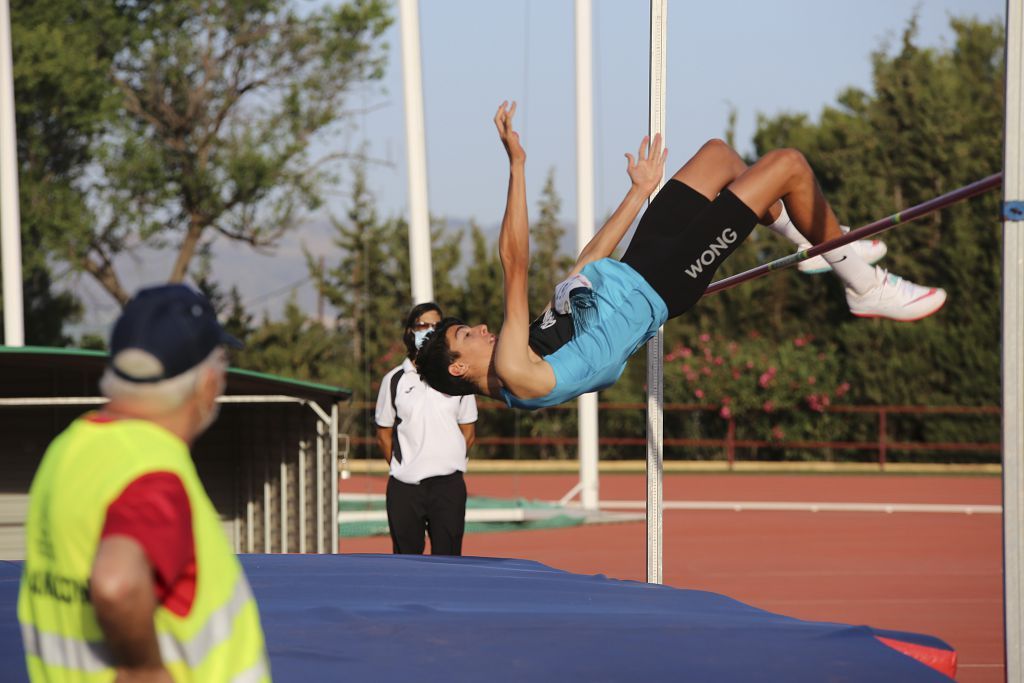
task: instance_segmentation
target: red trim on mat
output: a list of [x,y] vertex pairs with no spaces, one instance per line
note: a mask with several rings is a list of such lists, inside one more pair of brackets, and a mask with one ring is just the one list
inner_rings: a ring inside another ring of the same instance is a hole
[[957,667],[957,651],[940,649],[878,636],[874,636],[881,642],[898,651],[927,665],[951,678],[955,678]]

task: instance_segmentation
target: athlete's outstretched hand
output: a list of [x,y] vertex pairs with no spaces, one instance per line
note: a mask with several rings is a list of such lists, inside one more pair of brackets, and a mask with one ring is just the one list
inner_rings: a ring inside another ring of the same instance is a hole
[[499,135],[508,155],[510,163],[521,164],[525,162],[526,154],[520,142],[518,133],[513,130],[512,119],[516,110],[516,103],[512,102],[510,106],[508,101],[503,101],[499,107],[493,120],[498,130]]
[[628,161],[627,172],[634,186],[647,196],[653,193],[662,179],[668,150],[662,148],[662,138],[660,133],[655,135],[652,145],[649,137],[645,136],[640,145],[636,159],[629,153],[624,154]]

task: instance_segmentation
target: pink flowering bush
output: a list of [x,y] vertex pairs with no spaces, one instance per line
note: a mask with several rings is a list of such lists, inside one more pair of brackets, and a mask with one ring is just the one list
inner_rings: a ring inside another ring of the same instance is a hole
[[714,408],[719,420],[737,419],[737,428],[752,438],[780,440],[822,436],[821,431],[828,429],[829,417],[824,411],[831,405],[844,400],[852,388],[841,376],[841,364],[833,346],[818,342],[812,335],[800,335],[783,343],[766,339],[755,333],[742,340],[722,338],[703,332],[690,344],[679,344],[667,351],[665,358],[665,396],[667,401],[702,404]]

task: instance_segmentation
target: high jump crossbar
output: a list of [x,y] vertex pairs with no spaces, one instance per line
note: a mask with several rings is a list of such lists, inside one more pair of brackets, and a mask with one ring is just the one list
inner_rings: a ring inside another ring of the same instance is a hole
[[771,272],[789,267],[807,259],[825,253],[852,242],[872,236],[969,198],[982,194],[1002,185],[1003,173],[999,172],[957,189],[911,207],[853,230],[837,238],[758,266],[738,274],[714,282],[704,291],[706,295],[729,289],[745,282],[765,276]]

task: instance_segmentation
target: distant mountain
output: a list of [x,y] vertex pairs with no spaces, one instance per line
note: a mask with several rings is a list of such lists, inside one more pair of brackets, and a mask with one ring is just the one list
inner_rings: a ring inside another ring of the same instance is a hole
[[[317,308],[316,291],[310,279],[303,252],[303,244],[312,253],[323,255],[328,264],[339,255],[333,243],[335,231],[327,217],[313,217],[284,236],[275,248],[258,252],[247,246],[221,239],[214,244],[212,265],[214,278],[225,291],[237,285],[247,309],[259,319],[265,314],[278,318],[289,296],[294,292],[299,306],[313,316]],[[88,333],[106,337],[121,308],[89,276],[77,275],[64,286],[78,295],[85,305],[85,314],[81,323],[69,327],[68,333],[77,338]],[[132,291],[142,286],[161,282],[172,266],[174,253],[170,251],[143,250],[120,258],[116,262],[125,286]],[[565,224],[566,234],[562,242],[563,252],[575,255],[575,225]],[[468,233],[471,220],[463,218],[445,218],[447,230]],[[479,224],[488,241],[495,245],[500,229],[500,218],[497,222]],[[463,266],[467,265],[465,252]]]

